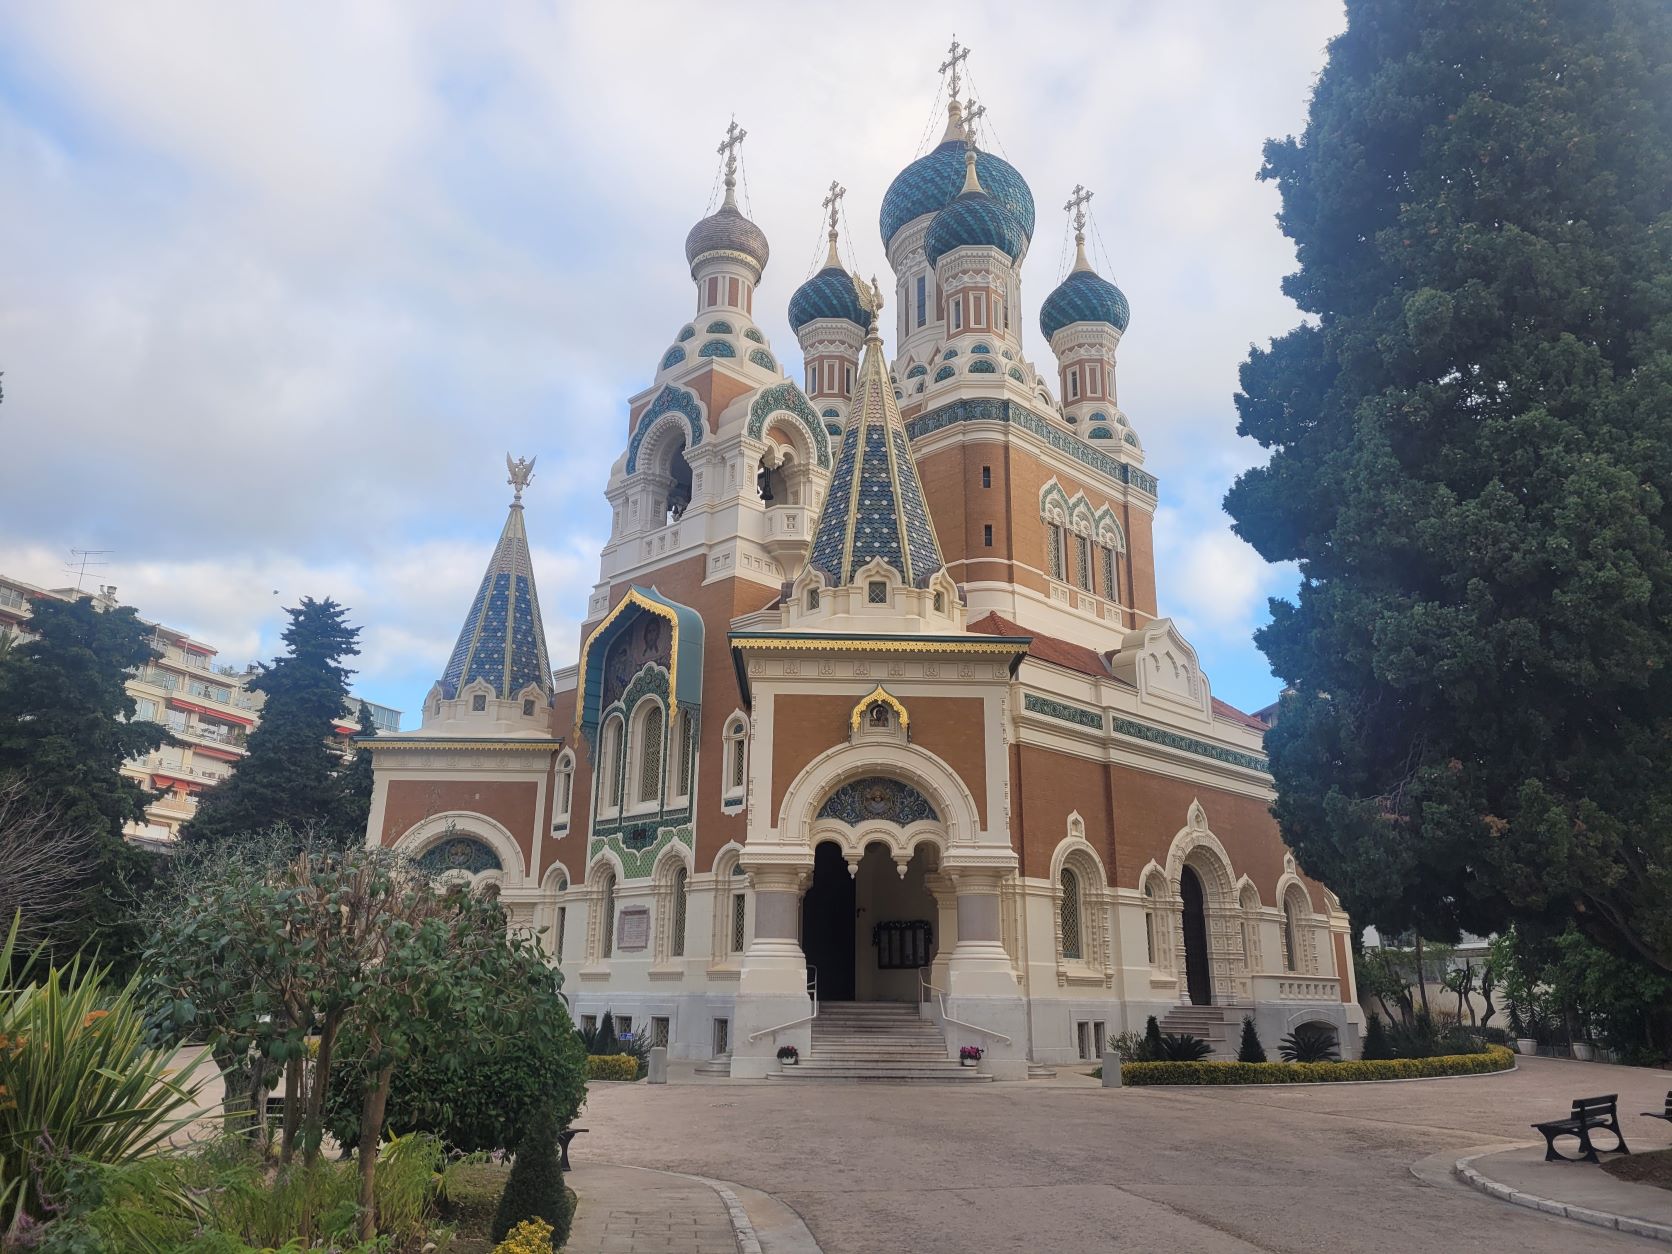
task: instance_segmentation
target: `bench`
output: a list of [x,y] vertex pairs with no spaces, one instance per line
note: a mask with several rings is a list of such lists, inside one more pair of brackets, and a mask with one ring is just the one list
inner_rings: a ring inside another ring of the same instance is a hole
[[[1608,1130],[1616,1138],[1617,1146],[1602,1152],[1629,1154],[1617,1117],[1617,1093],[1596,1097],[1575,1099],[1570,1117],[1531,1125],[1545,1137],[1547,1144],[1545,1161],[1598,1162],[1598,1151],[1591,1139],[1592,1129]],[[1563,1135],[1576,1137],[1582,1154],[1575,1159],[1556,1152],[1555,1139]]]
[[1672,1124],[1672,1090],[1669,1090],[1666,1096],[1664,1110],[1659,1112],[1653,1111],[1640,1112],[1646,1117],[1662,1119]]
[[558,1138],[560,1149],[560,1168],[563,1173],[571,1171],[569,1156],[569,1145],[576,1136],[589,1131],[585,1128],[570,1127],[558,1132]]

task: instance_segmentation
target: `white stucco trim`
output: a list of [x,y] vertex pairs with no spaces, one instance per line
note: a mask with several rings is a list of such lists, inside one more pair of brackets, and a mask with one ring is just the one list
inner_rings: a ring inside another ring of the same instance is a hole
[[529,877],[524,858],[509,830],[495,820],[476,812],[457,810],[442,812],[429,816],[415,824],[400,836],[393,847],[398,852],[417,859],[447,836],[474,837],[480,839],[498,854],[506,874],[504,882],[514,887],[526,887]]

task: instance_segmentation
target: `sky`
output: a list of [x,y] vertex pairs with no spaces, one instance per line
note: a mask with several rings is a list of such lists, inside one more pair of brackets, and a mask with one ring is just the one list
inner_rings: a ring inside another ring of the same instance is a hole
[[62,587],[70,549],[109,550],[85,584],[109,583],[144,616],[193,633],[235,665],[276,654],[287,607],[306,595],[337,598],[362,630],[357,692],[414,714],[445,662],[505,515],[505,453],[538,458],[526,512],[553,664],[571,661],[609,520],[602,489],[625,438],[626,398],[645,387],[692,305],[684,233],[709,207],[726,122],[745,127],[746,208],[773,246],[754,312],[792,379],[801,374],[786,301],[824,257],[820,200],[833,177],[846,185],[850,260],[864,273],[888,274],[875,216],[887,183],[941,133],[937,68],[953,35],[970,48],[968,87],[987,108],[984,137],[1030,181],[1040,219],[1023,274],[1024,351],[1049,371],[1036,309],[1072,261],[1063,203],[1076,183],[1093,189],[1094,260],[1128,295],[1133,315],[1119,354],[1119,394],[1162,487],[1156,530],[1160,605],[1198,649],[1216,695],[1247,710],[1267,704],[1280,687],[1250,639],[1272,596],[1293,593],[1294,570],[1269,566],[1231,533],[1222,494],[1263,451],[1235,434],[1236,369],[1248,352],[1301,320],[1278,286],[1295,254],[1276,226],[1277,189],[1256,179],[1264,139],[1299,132],[1327,42],[1345,23],[1340,0],[899,4],[814,5],[517,3],[459,6],[369,2],[353,4],[0,5],[0,573]]

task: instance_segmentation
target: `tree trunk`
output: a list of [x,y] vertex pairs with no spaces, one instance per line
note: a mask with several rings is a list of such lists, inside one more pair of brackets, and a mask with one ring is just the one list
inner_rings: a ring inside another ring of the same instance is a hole
[[307,1132],[304,1142],[304,1161],[311,1166],[318,1160],[321,1150],[323,1101],[326,1093],[335,1040],[339,1029],[341,1012],[333,1011],[326,1015],[320,1032],[318,1053],[315,1060],[305,1108],[304,1126]]
[[285,1064],[285,1093],[281,1161],[287,1165],[293,1162],[297,1132],[300,1124],[301,1104],[300,1095],[302,1087],[302,1058],[288,1058]]
[[253,1068],[251,1054],[247,1046],[238,1046],[222,1038],[211,1046],[211,1054],[221,1075],[223,1084],[223,1129],[228,1136],[236,1138],[247,1137],[261,1126],[260,1112],[250,1101]]
[[360,1183],[359,1198],[359,1236],[362,1241],[372,1241],[376,1232],[376,1217],[374,1191],[376,1162],[386,1106],[391,1088],[394,1065],[391,1061],[376,1073],[374,1082],[368,1089],[362,1105],[358,1151]]
[[1426,974],[1424,966],[1423,947],[1422,939],[1418,931],[1415,941],[1415,953],[1417,972],[1417,984],[1419,996],[1424,1014],[1432,1017],[1426,988]]

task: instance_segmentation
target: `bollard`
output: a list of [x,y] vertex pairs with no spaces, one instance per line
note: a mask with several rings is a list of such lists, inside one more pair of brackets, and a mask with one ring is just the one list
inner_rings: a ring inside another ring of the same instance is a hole
[[1106,1050],[1103,1059],[1101,1083],[1103,1088],[1122,1087],[1121,1072],[1121,1064],[1122,1060],[1120,1052],[1116,1050]]
[[667,1084],[667,1049],[663,1046],[655,1046],[648,1053],[648,1066],[647,1083],[654,1084]]

